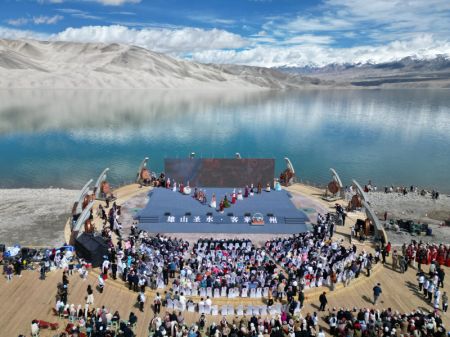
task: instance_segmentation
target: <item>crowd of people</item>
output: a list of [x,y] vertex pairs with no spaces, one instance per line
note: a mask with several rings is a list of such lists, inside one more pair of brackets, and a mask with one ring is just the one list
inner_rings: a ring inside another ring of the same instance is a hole
[[174,277],[175,271],[183,267],[184,261],[184,255],[189,246],[188,242],[180,239],[172,238],[159,235],[151,236],[146,232],[138,232],[133,228],[131,234],[127,240],[121,241],[114,247],[110,249],[109,254],[103,265],[103,274],[108,274],[108,270],[111,268],[113,278],[120,278],[127,283],[130,290],[139,291],[145,291],[145,287],[148,286],[152,289],[165,288],[169,283],[169,277]]
[[343,240],[333,240],[332,238],[334,225],[329,216],[323,217],[319,216],[318,221],[312,232],[308,232],[295,235],[288,238],[278,238],[268,241],[265,246],[266,250],[280,266],[284,267],[289,274],[289,278],[287,288],[299,286],[307,288],[329,285],[333,290],[337,282],[342,282],[348,286],[352,279],[359,277],[361,271],[366,270],[369,275],[373,264],[377,262],[372,255],[364,251],[357,253],[356,245],[346,248],[343,244]]
[[433,262],[435,262],[442,266],[450,267],[450,244],[440,244],[426,243],[418,242],[413,239],[409,245],[403,245],[402,250],[403,255],[407,257],[414,267],[418,264],[419,270],[423,264],[429,265]]
[[252,293],[258,289],[259,293],[262,288],[270,286],[272,278],[276,268],[263,249],[255,247],[250,240],[222,240],[207,239],[196,242],[190,255],[186,260],[184,266],[180,270],[180,275],[178,279],[174,280],[173,288],[192,295],[192,292],[205,296],[207,295],[217,297],[229,297],[250,296],[249,292]]
[[405,336],[423,337],[427,336],[446,337],[446,330],[441,318],[436,312],[425,312],[419,309],[409,313],[400,313],[389,308],[384,310],[366,308],[360,309],[355,308],[352,310],[340,308],[338,311],[334,308],[328,316],[328,320],[330,335],[342,337],[353,336],[381,336],[385,337],[390,336],[400,337]]
[[69,336],[75,336],[79,337],[83,336],[100,337],[130,337],[135,336],[135,328],[139,318],[131,311],[128,317],[121,317],[118,311],[109,310],[103,306],[97,308],[91,307],[87,304],[85,306],[79,305],[76,308],[74,304],[64,306],[60,306],[58,302],[53,312],[60,317],[69,320],[64,331],[58,337]]
[[[450,266],[450,249],[448,245],[433,245],[414,241],[398,250],[392,248],[390,243],[376,250],[374,255],[362,250],[358,252],[355,245],[345,246],[342,239],[334,239],[335,219],[331,214],[319,215],[312,231],[267,241],[263,247],[258,248],[248,239],[236,240],[200,239],[191,247],[186,240],[159,235],[153,236],[132,226],[130,235],[125,239],[119,223],[120,207],[113,203],[110,209],[100,207],[97,214],[104,222],[102,233],[107,242],[109,249],[100,268],[97,290],[102,293],[106,278],[121,279],[128,288],[136,293],[136,301],[140,311],[146,311],[149,303],[155,315],[148,329],[152,337],[199,337],[203,335],[210,337],[325,337],[325,332],[319,326],[319,316],[317,312],[305,314],[302,310],[305,298],[305,289],[327,285],[333,291],[339,281],[347,286],[364,271],[369,277],[373,265],[392,254],[392,268],[404,273],[409,266],[418,267],[418,293],[436,309],[429,313],[419,310],[403,314],[387,309],[328,309],[327,321],[330,327],[326,334],[342,337],[434,336],[443,337],[447,334],[438,311],[447,312],[448,296],[442,289],[446,272],[441,266]],[[79,336],[85,335],[106,337],[133,336],[137,317],[132,311],[126,321],[116,312],[94,306],[94,290],[91,285],[87,285],[85,305],[71,305],[68,296],[69,276],[77,270],[82,279],[86,279],[88,271],[82,260],[75,264],[70,251],[53,250],[43,262],[43,276],[51,267],[64,269],[62,280],[57,286],[57,301],[54,308],[54,314],[70,320],[62,336]],[[247,297],[262,298],[269,309],[279,300],[280,313],[266,316],[255,314],[223,317],[220,323],[206,324],[210,318],[199,309],[204,305],[211,307],[215,297]],[[183,314],[192,305],[199,314],[200,320],[192,325],[186,325]],[[22,263],[6,266],[6,276],[13,273],[20,275]],[[319,312],[326,312],[328,303],[325,291],[319,297]],[[149,302],[146,297],[146,287],[155,290],[156,295]],[[374,306],[381,293],[381,285],[374,286]],[[189,296],[200,296],[200,303],[192,303]],[[202,201],[204,196],[197,190],[197,200]],[[422,265],[431,265],[426,275]],[[113,244],[113,232],[117,234],[117,244]],[[345,214],[344,209],[338,209],[338,215]]]

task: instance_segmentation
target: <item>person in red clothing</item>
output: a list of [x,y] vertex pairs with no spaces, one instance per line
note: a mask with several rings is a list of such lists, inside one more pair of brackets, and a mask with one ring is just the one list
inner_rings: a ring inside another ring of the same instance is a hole
[[450,267],[450,246],[447,246],[446,255],[446,260],[445,265],[448,267]]
[[32,324],[37,324],[40,329],[46,329],[50,328],[52,330],[56,330],[59,328],[59,324],[57,323],[51,323],[46,321],[40,320],[34,320],[33,319]]
[[388,244],[387,244],[385,249],[386,251],[386,255],[389,256],[391,249],[391,244],[389,241]]
[[439,264],[440,266],[445,265],[446,249],[444,245],[442,244],[440,244],[437,255],[437,261]]

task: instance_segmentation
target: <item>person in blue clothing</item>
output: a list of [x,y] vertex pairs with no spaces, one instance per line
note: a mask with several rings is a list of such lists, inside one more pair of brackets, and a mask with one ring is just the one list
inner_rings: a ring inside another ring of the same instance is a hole
[[378,284],[373,288],[373,293],[374,299],[373,304],[375,305],[378,299],[382,292],[381,286],[380,283],[376,283]]

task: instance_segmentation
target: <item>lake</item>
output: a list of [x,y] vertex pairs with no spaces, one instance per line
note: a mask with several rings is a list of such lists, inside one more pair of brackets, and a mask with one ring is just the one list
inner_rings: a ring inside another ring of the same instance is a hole
[[130,91],[0,90],[0,188],[33,187],[56,187],[80,189],[89,178],[95,179],[104,167],[111,167],[109,179],[115,186],[132,180],[143,157],[150,156],[150,168],[158,172],[162,170],[164,157],[186,157],[192,150],[200,157],[230,157],[239,151],[243,157],[270,157],[276,159],[277,176],[284,167],[283,157],[290,157],[301,180],[325,185],[330,179],[329,167],[335,168],[346,185],[354,178],[364,185],[370,178],[377,186],[413,184],[450,193],[450,90],[405,89],[401,90],[354,90],[206,92],[192,91]]

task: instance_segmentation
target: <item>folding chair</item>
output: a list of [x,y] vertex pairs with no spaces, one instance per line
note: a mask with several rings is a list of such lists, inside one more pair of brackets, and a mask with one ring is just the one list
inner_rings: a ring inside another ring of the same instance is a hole
[[228,309],[227,305],[222,305],[221,308],[221,315],[226,316],[228,313]]
[[234,315],[234,309],[233,305],[229,304],[227,309],[228,315]]
[[243,311],[243,305],[239,305],[236,310],[236,315],[241,316],[245,315],[244,314]]
[[216,305],[212,305],[211,308],[211,315],[216,316],[218,315],[218,306]]

